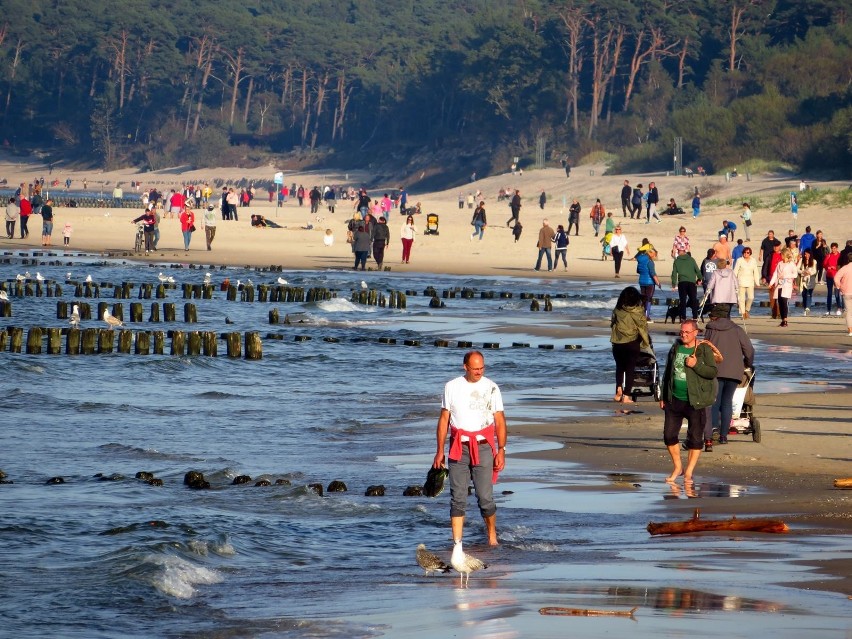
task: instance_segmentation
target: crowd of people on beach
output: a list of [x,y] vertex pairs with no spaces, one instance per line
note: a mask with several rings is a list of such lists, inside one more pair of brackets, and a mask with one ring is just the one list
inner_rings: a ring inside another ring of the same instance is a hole
[[[30,236],[29,226],[30,216],[39,215],[42,219],[41,245],[45,247],[52,247],[52,235],[55,222],[54,201],[50,196],[43,197],[44,178],[37,178],[31,183],[20,183],[13,196],[9,197],[6,203],[4,218],[7,239],[15,239],[15,230],[19,223],[20,239],[26,239]],[[69,246],[73,230],[71,222],[66,222],[62,231],[64,246]]]

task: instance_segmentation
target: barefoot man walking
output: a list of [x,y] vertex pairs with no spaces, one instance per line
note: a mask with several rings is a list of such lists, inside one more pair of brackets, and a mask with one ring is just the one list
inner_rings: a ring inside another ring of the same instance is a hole
[[[664,439],[673,463],[673,471],[666,481],[673,482],[683,473],[685,485],[693,482],[693,473],[704,445],[703,436],[705,420],[705,408],[713,405],[715,398],[714,380],[718,374],[713,350],[707,342],[697,340],[698,327],[695,320],[686,320],[681,325],[680,336],[669,351],[663,378],[660,406],[665,412]],[[679,435],[683,419],[688,423],[686,446],[688,453],[686,470],[682,465],[679,442]]]
[[452,380],[445,385],[440,415],[437,426],[437,450],[433,463],[433,468],[441,468],[444,464],[445,441],[449,432],[450,438],[448,463],[451,492],[451,525],[454,544],[462,540],[469,483],[473,481],[479,509],[484,521],[489,545],[498,545],[496,529],[496,506],[493,496],[493,485],[505,465],[506,425],[501,393],[496,384],[484,376],[484,356],[479,351],[470,351],[464,356],[463,365],[465,374]]

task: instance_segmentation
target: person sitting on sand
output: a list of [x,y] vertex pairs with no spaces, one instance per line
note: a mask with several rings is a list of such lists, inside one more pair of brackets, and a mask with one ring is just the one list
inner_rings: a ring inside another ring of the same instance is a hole
[[257,214],[251,214],[251,227],[267,227],[267,224],[265,220],[264,216]]
[[[704,436],[706,408],[713,405],[716,399],[715,384],[717,369],[713,348],[706,342],[697,340],[698,328],[696,320],[687,320],[681,324],[680,336],[672,346],[668,354],[661,388],[662,396],[659,406],[665,411],[664,432],[664,442],[672,459],[673,471],[665,480],[672,483],[683,473],[685,485],[693,483],[693,474],[704,445]],[[687,420],[686,448],[688,452],[686,470],[683,469],[680,452],[679,435],[684,418]]]

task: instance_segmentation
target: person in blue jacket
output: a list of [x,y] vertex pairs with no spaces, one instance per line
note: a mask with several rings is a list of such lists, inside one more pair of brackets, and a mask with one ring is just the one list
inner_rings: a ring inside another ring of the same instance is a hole
[[655,249],[651,248],[647,250],[640,250],[636,255],[637,268],[636,269],[639,276],[638,282],[642,296],[644,301],[645,313],[648,323],[654,323],[650,316],[651,301],[656,287],[660,286],[660,282],[657,276],[655,269],[654,260],[657,254]]

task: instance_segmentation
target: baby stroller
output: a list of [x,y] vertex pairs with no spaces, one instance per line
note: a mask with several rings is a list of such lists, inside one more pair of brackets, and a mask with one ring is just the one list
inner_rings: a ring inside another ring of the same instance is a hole
[[439,235],[438,227],[439,225],[439,218],[438,214],[433,213],[429,213],[427,216],[426,226],[424,231],[424,235]]
[[755,374],[754,367],[745,369],[741,383],[734,392],[733,399],[733,416],[729,431],[747,435],[751,434],[754,442],[758,443],[762,440],[759,420],[754,415],[755,395],[753,389]]
[[646,349],[640,350],[636,365],[634,379],[634,383],[631,393],[631,398],[635,403],[639,397],[653,397],[654,401],[659,401],[661,397],[661,390],[658,375],[658,369],[657,360],[654,353],[652,344]]

